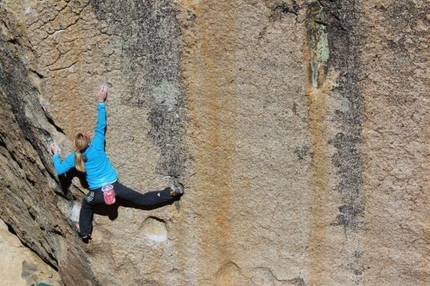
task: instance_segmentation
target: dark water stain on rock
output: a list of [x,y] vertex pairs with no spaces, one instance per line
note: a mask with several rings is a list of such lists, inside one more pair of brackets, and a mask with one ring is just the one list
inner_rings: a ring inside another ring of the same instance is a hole
[[107,23],[106,33],[119,36],[121,40],[122,52],[121,56],[123,64],[124,76],[130,84],[131,95],[125,99],[125,104],[130,104],[136,107],[144,107],[149,109],[147,120],[151,126],[148,136],[160,149],[161,156],[157,168],[157,172],[164,175],[177,177],[184,173],[184,164],[186,160],[186,150],[183,140],[185,133],[184,121],[186,116],[185,111],[185,96],[179,63],[180,59],[180,49],[179,45],[180,33],[180,28],[176,17],[178,12],[173,1],[148,1],[132,0],[125,3],[117,1],[103,1],[93,0],[91,2],[99,19]]
[[360,33],[358,22],[359,12],[358,4],[353,0],[346,1],[320,1],[326,11],[326,18],[329,44],[331,56],[327,63],[340,72],[337,86],[333,92],[339,93],[348,103],[349,108],[344,110],[336,110],[334,120],[339,124],[341,131],[328,143],[336,148],[336,152],[332,158],[332,162],[337,169],[340,181],[335,190],[341,195],[343,205],[339,208],[340,214],[332,225],[342,225],[351,230],[359,230],[362,226],[364,205],[362,191],[362,180],[363,167],[360,155],[360,149],[362,141],[362,130],[364,103],[359,83],[360,53]]

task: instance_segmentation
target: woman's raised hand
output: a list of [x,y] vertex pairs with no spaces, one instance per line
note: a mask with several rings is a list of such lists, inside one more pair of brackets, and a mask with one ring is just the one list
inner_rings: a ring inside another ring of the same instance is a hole
[[108,90],[108,86],[105,84],[103,84],[100,89],[98,93],[98,102],[104,102],[107,96]]

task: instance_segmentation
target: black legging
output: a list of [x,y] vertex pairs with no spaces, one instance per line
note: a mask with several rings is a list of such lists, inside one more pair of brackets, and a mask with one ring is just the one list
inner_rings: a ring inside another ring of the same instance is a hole
[[[113,185],[116,197],[124,200],[139,206],[148,207],[156,206],[171,202],[174,200],[170,193],[171,189],[169,187],[159,191],[152,191],[143,194],[133,190],[116,181]],[[94,206],[100,204],[105,204],[103,194],[100,187],[94,190],[92,190],[83,198],[79,221],[81,238],[90,235],[92,227],[93,213]]]

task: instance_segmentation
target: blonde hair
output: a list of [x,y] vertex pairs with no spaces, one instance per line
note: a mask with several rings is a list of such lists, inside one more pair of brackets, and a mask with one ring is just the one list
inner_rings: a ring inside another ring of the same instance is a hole
[[82,133],[78,133],[75,138],[75,145],[76,149],[75,156],[75,161],[76,169],[81,172],[85,172],[85,167],[84,163],[85,163],[87,158],[82,153],[85,151],[89,144],[89,138],[83,134]]

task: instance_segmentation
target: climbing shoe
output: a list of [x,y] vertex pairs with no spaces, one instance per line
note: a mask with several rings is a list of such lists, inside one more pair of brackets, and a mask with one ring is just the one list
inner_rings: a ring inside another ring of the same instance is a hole
[[81,237],[82,241],[86,244],[88,244],[91,239],[92,239],[90,235],[86,235],[86,236]]
[[184,193],[184,186],[181,184],[177,182],[170,184],[170,186],[171,190],[175,193],[171,195],[175,197],[178,196],[182,196]]

